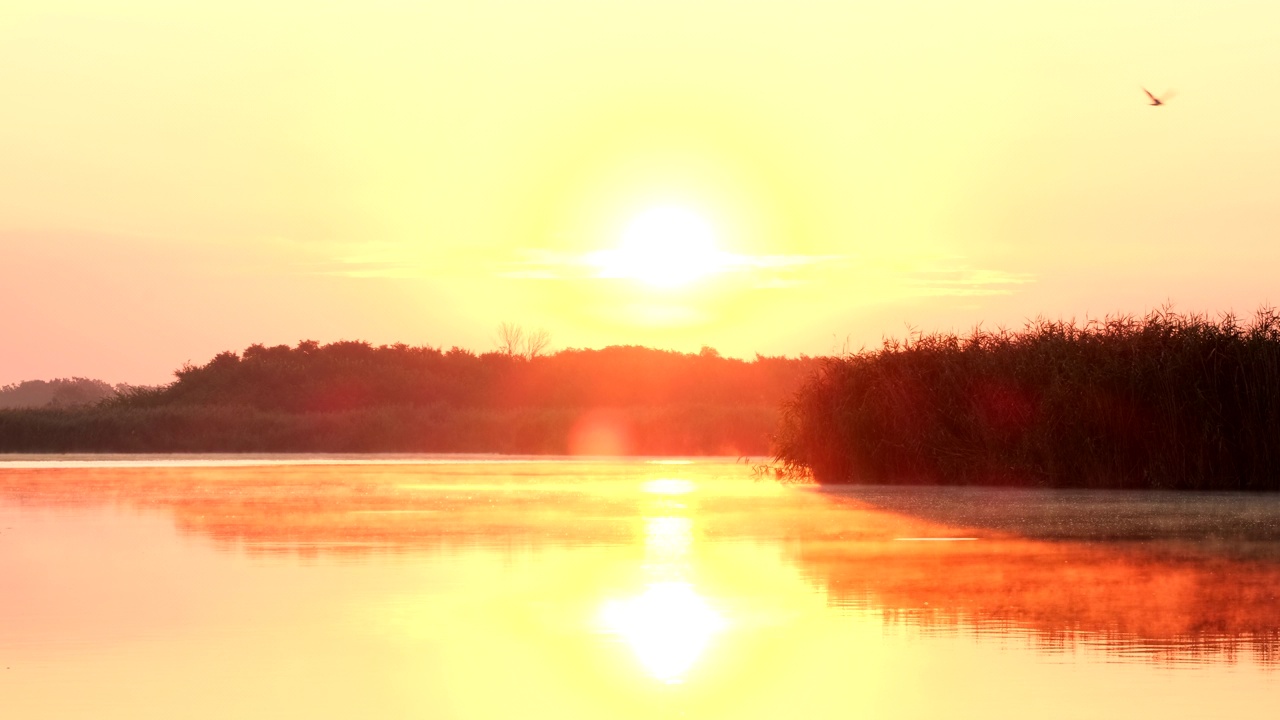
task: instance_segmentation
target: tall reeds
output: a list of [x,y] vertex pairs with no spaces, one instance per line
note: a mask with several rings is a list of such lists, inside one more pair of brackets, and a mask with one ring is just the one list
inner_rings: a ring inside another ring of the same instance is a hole
[[782,475],[811,477],[824,483],[1003,485],[1219,490],[1280,490],[1280,313],[1264,307],[1251,321],[1159,310],[1142,317],[1120,316],[1086,322],[1035,320],[1019,331],[977,329],[968,335],[930,334],[886,341],[881,349],[827,360],[785,406],[773,453]]

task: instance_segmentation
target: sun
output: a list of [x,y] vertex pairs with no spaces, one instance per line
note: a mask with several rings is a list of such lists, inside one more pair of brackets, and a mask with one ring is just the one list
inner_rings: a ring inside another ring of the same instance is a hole
[[677,288],[721,271],[725,268],[727,255],[717,249],[717,237],[714,226],[700,213],[685,207],[674,205],[664,205],[647,209],[631,219],[622,232],[616,248],[597,252],[588,256],[588,261],[599,268],[598,277],[633,279],[658,288]]

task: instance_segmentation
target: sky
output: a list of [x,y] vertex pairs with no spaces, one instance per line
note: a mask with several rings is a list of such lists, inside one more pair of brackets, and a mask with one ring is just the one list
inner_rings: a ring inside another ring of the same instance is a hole
[[[0,0],[0,384],[77,375],[131,383],[166,383],[176,368],[255,343],[352,340],[492,350],[502,322],[548,331],[552,349],[632,344],[695,352],[704,345],[737,356],[842,353],[909,332],[1020,325],[1033,316],[1082,319],[1171,305],[1182,311],[1249,314],[1280,295],[1280,4],[1269,2],[1004,2],[868,2],[801,0],[592,0],[96,2]],[[1168,101],[1151,107],[1143,87]]]

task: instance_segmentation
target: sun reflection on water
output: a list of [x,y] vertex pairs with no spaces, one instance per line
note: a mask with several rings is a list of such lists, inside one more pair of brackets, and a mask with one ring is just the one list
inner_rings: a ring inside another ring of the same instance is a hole
[[688,557],[693,541],[693,524],[688,517],[650,517],[645,519],[645,568],[651,580],[686,580],[688,573]]
[[680,495],[692,492],[696,489],[696,484],[690,480],[675,478],[662,478],[649,481],[643,484],[642,488],[644,492],[652,494],[663,495]]
[[[690,580],[691,570],[689,556],[693,541],[693,522],[687,517],[663,516],[645,518],[645,574],[648,581],[639,595],[605,601],[598,617],[605,631],[618,637],[630,648],[647,674],[659,681],[670,684],[679,684],[705,651],[715,635],[727,627],[727,621],[697,590]],[[677,480],[656,480],[646,484],[646,492],[653,483],[685,483],[690,487],[677,492],[689,492],[693,483]]]
[[644,593],[635,597],[606,602],[601,611],[601,619],[605,628],[626,642],[648,674],[659,681],[671,684],[679,683],[703,653],[714,635],[728,624],[688,582],[658,582],[650,584]]

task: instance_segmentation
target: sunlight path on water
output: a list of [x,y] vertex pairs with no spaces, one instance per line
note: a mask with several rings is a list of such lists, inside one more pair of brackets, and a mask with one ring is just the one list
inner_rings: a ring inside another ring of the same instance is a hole
[[[692,520],[686,516],[645,518],[645,570],[648,580],[644,592],[633,597],[608,600],[601,609],[600,619],[606,630],[624,639],[649,674],[666,683],[679,683],[705,650],[715,634],[723,630],[727,623],[723,616],[712,608],[691,582],[692,568],[689,555],[693,544]],[[687,479],[661,478],[643,483],[642,491],[657,495],[683,495],[697,491],[697,484]],[[673,504],[669,509],[686,509],[685,505]]]

